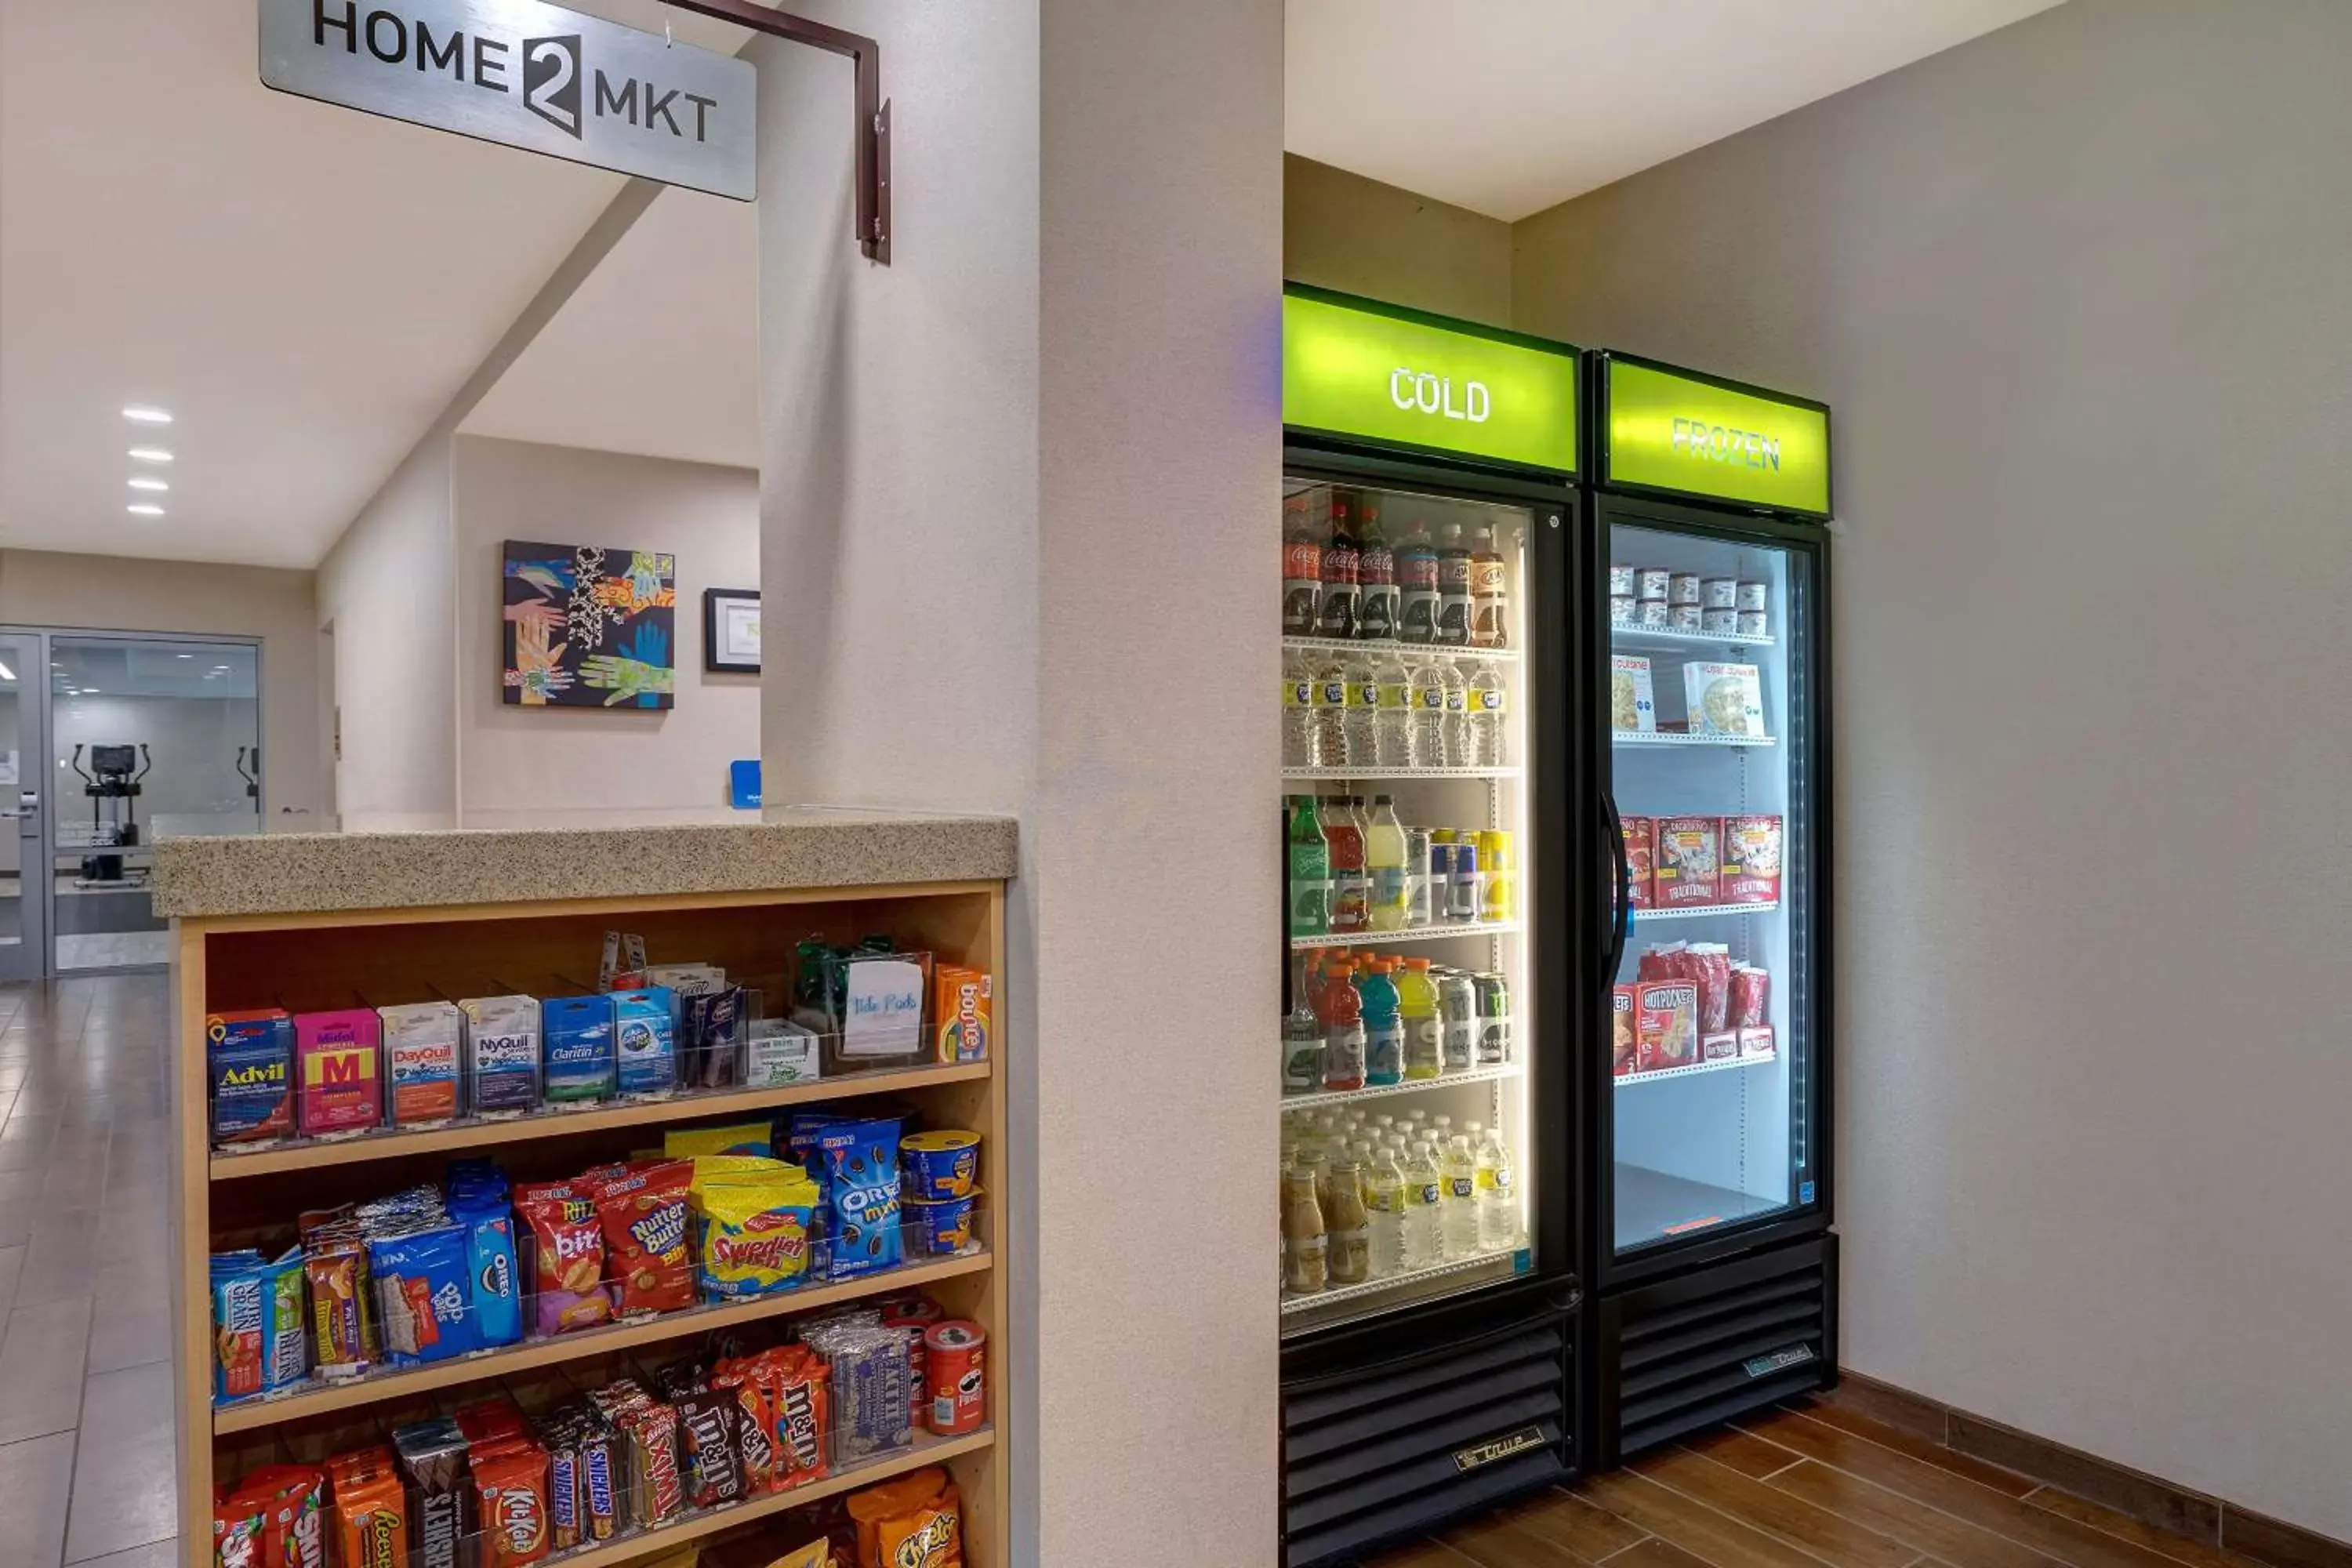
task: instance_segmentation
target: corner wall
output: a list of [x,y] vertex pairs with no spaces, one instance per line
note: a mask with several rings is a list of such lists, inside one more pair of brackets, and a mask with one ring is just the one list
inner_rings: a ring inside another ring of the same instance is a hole
[[1493,325],[1511,325],[1512,227],[1500,220],[1293,154],[1286,154],[1283,165],[1283,259],[1285,279]]
[[2352,858],[2340,820],[2352,736],[2330,638],[2352,600],[2352,545],[2340,447],[2352,298],[2352,101],[2341,89],[2352,20],[2329,0],[2273,0],[2254,18],[2189,0],[2077,0],[1518,224],[1514,325],[1818,395],[1834,408],[1838,506],[1833,687],[1843,1354],[1855,1370],[2343,1539],[2352,1537],[2352,1367],[2330,1332],[2352,1286],[2343,1219],[2352,1090],[2328,982],[2352,950]]

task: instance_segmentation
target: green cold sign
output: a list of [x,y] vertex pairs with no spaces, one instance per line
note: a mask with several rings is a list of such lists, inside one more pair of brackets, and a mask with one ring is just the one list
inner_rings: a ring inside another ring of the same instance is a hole
[[1293,290],[1285,293],[1283,326],[1283,419],[1288,426],[1468,458],[1568,473],[1576,471],[1577,357],[1570,346],[1402,313],[1317,291]]
[[1826,517],[1831,510],[1827,412],[1819,405],[1775,398],[1625,358],[1610,357],[1607,363],[1606,483],[1639,486]]

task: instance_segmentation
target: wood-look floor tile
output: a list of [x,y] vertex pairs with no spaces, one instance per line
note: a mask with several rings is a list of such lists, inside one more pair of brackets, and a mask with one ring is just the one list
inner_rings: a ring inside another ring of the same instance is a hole
[[1449,1531],[1441,1539],[1487,1568],[1534,1568],[1542,1564],[1593,1563],[1640,1541],[1646,1532],[1568,1492],[1548,1491]]
[[1956,1451],[2011,1468],[2082,1497],[2093,1500],[2172,1533],[2219,1545],[2222,1505],[2213,1499],[2062,1445],[1962,1412],[1952,1413],[1949,1445]]
[[2078,1568],[2175,1568],[2169,1560],[2132,1543],[2029,1504],[1931,1463],[1925,1462],[1830,1425],[1803,1419],[1775,1427],[1771,1439],[1804,1452],[1809,1458],[1858,1475],[1909,1498],[1967,1521]]
[[1838,1568],[1905,1568],[1919,1555],[1919,1549],[1877,1532],[1863,1525],[1692,1453],[1674,1451],[1644,1459],[1637,1467],[1641,1473],[1668,1488],[1766,1532]]
[[0,1568],[56,1568],[62,1556],[76,1446],[72,1432],[0,1444]]
[[2054,1560],[2020,1543],[1849,1473],[1801,1459],[1796,1466],[1775,1475],[1765,1484],[1863,1525],[1956,1568],[2053,1568]]
[[1685,1440],[1684,1447],[1751,1478],[1761,1479],[1801,1461],[1799,1455],[1754,1434],[1727,1427]]
[[1618,1471],[1587,1479],[1577,1488],[1580,1494],[1621,1518],[1720,1568],[1820,1568],[1817,1558],[1643,1476]]
[[0,1443],[72,1430],[79,1419],[90,1303],[87,1297],[29,1304],[20,1297],[12,1309],[0,1348]]
[[[1791,1412],[1798,1418],[1834,1427],[1918,1461],[1938,1468],[2013,1498],[2022,1498],[2041,1482],[1983,1460],[1958,1454],[1934,1442],[1840,1405],[1816,1402]],[[1743,1420],[1738,1425],[1775,1441],[1780,1440],[1766,1425]]]
[[1400,1548],[1370,1562],[1365,1568],[1476,1568],[1472,1560],[1440,1542],[1423,1542]]
[[1666,1541],[1654,1537],[1648,1537],[1610,1558],[1605,1568],[1713,1568],[1707,1562]]
[[2260,1568],[2252,1560],[2156,1527],[2115,1510],[2051,1487],[2042,1487],[2024,1499],[2028,1503],[2083,1523],[2197,1568]]
[[175,1536],[179,1527],[173,1476],[173,1376],[169,1362],[93,1376],[87,1381],[80,1433],[84,1454],[104,1457],[103,1461],[77,1468],[68,1521],[66,1559],[69,1562],[107,1555]]

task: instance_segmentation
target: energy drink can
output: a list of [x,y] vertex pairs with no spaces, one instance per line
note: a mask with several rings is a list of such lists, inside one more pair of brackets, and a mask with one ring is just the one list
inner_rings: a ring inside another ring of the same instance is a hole
[[1475,1015],[1477,1025],[1475,1064],[1482,1068],[1507,1065],[1513,1058],[1510,1005],[1507,983],[1501,973],[1483,973],[1474,976]]

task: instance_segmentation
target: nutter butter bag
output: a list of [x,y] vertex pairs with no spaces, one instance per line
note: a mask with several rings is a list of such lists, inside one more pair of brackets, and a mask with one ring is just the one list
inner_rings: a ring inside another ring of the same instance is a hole
[[682,1310],[696,1303],[694,1250],[691,1243],[688,1194],[695,1170],[691,1161],[663,1161],[633,1167],[593,1184],[592,1194],[606,1244],[606,1269],[618,1312],[623,1316]]

